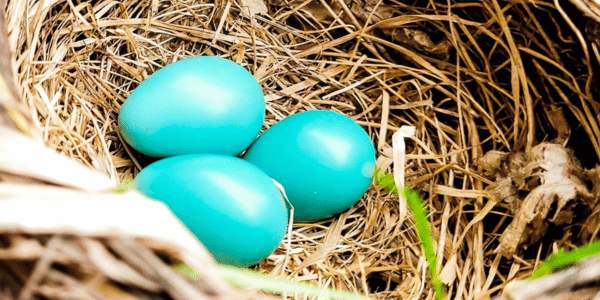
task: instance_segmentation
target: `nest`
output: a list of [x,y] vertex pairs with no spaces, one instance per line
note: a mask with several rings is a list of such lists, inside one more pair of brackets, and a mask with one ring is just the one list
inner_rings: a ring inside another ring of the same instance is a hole
[[[416,126],[415,136],[407,140],[405,183],[420,192],[428,204],[441,277],[451,298],[488,298],[498,294],[510,281],[527,277],[538,262],[558,248],[571,248],[598,238],[600,211],[600,105],[599,100],[600,28],[596,1],[484,1],[480,2],[339,0],[331,1],[240,0],[236,1],[122,1],[22,0],[3,3],[5,33],[0,34],[0,124],[3,136],[0,146],[0,205],[29,214],[14,207],[42,199],[73,205],[79,201],[142,199],[133,192],[118,195],[106,189],[132,179],[142,167],[153,160],[129,149],[117,132],[118,110],[130,91],[160,67],[189,55],[223,55],[245,66],[260,81],[267,99],[267,127],[295,112],[318,108],[336,110],[350,116],[366,129],[377,146],[380,170],[391,171],[391,134],[403,125]],[[184,234],[173,239],[123,225],[113,232],[109,221],[95,216],[89,205],[76,212],[93,218],[103,230],[86,230],[83,222],[69,227],[68,220],[35,223],[36,218],[14,218],[17,225],[0,222],[0,298],[120,298],[234,299],[265,296],[230,287],[213,268],[213,261]],[[402,218],[398,199],[374,184],[357,206],[330,220],[308,224],[296,224],[277,251],[255,268],[264,272],[381,298],[433,298],[425,260],[411,217]],[[169,267],[180,262],[202,267],[197,281],[186,279]],[[48,212],[35,212],[42,220],[57,211],[47,206]],[[114,211],[121,210],[119,203],[108,201]],[[139,219],[148,213],[140,203]],[[156,207],[156,212],[168,217],[168,212]],[[62,155],[44,149],[39,141]],[[558,182],[564,189],[547,187]],[[185,250],[195,249],[193,259]]]

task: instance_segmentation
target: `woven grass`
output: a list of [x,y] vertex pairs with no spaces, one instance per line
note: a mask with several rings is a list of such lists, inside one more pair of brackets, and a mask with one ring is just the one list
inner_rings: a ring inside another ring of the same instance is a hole
[[[13,53],[19,103],[9,103],[12,125],[42,139],[46,145],[103,173],[115,183],[131,180],[151,159],[134,152],[119,136],[116,122],[119,109],[129,92],[150,74],[166,64],[191,55],[223,55],[245,66],[260,81],[267,99],[267,127],[295,112],[317,108],[337,110],[351,116],[368,131],[378,149],[378,168],[390,172],[392,133],[404,124],[416,126],[416,136],[407,140],[406,184],[422,194],[428,205],[442,278],[450,298],[483,299],[497,295],[509,281],[527,277],[539,261],[558,248],[568,248],[597,239],[600,215],[599,162],[600,155],[599,24],[583,16],[576,6],[563,1],[391,1],[361,0],[307,1],[243,1],[125,1],[24,0],[7,2],[6,11],[9,45]],[[374,185],[354,208],[328,221],[296,225],[275,253],[255,268],[274,274],[383,299],[433,297],[425,259],[410,215],[402,219],[397,197]],[[545,202],[546,214],[515,225],[527,202],[543,203],[530,197],[547,169],[547,143],[558,146],[559,157],[568,156],[565,176],[574,182],[575,194],[565,196],[565,205],[554,203],[556,192],[548,192]],[[32,260],[14,281],[14,287],[26,284]],[[38,281],[37,293],[42,293],[57,275],[49,271],[47,281]],[[34,237],[45,248],[55,247],[54,238]],[[123,242],[103,242],[110,251],[123,251]],[[93,241],[60,241],[74,244],[93,247]],[[204,294],[236,293],[223,287],[219,292],[204,290]],[[567,219],[550,217],[563,211]],[[15,179],[5,174],[4,182]],[[13,234],[1,238],[12,241]]]

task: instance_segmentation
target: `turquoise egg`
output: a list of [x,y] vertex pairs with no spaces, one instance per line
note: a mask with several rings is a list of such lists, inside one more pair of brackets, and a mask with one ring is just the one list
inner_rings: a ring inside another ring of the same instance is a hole
[[206,154],[192,154],[167,158],[153,163],[142,170],[135,179],[135,184],[140,191],[150,197],[164,202],[174,213],[208,249],[219,262],[239,266],[248,266],[259,262],[275,250],[283,238],[286,231],[288,220],[288,211],[285,203],[271,178],[255,166],[237,157]]
[[354,205],[366,191],[371,182],[375,160],[375,151],[373,143],[363,128],[347,116],[336,112],[323,110],[312,110],[292,115],[271,127],[252,145],[245,156],[246,160],[256,165],[283,185],[294,209],[294,220],[302,222],[323,219],[345,210]]
[[249,72],[239,65],[229,60],[214,56],[197,56],[183,59],[162,68],[150,76],[131,92],[121,108],[119,116],[119,126],[125,141],[138,151],[150,156],[159,157],[196,153],[207,153],[236,155],[243,151],[257,136],[264,120],[265,110],[264,97],[259,83]]

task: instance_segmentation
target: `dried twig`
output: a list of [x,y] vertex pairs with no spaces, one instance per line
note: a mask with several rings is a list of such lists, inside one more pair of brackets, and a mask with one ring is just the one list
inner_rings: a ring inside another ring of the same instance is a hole
[[[504,290],[501,299],[519,300],[536,299],[554,299],[558,300],[567,299],[595,299],[600,293],[600,256],[596,256],[580,262],[579,263],[567,269],[554,274],[548,275],[536,280],[530,280],[516,281],[509,284]],[[577,294],[580,298],[572,298]]]

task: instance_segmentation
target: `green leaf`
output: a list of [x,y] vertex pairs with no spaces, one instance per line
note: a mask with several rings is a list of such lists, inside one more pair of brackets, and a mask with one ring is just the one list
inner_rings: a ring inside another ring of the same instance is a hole
[[[277,294],[299,295],[298,294],[310,297],[317,297],[321,299],[354,300],[366,300],[367,298],[358,294],[326,288],[319,287],[311,284],[298,282],[285,278],[271,275],[264,273],[241,268],[223,265],[218,265],[218,270],[226,281],[235,286],[242,288],[247,288]],[[197,272],[188,266],[183,264],[173,266],[176,271],[185,276],[193,279],[197,278]]]
[[598,240],[576,248],[570,251],[566,251],[562,249],[548,257],[531,275],[530,279],[536,279],[552,273],[556,270],[576,263],[583,259],[600,253],[600,240]]
[[380,187],[387,191],[389,193],[394,194],[398,194],[398,191],[396,186],[395,183],[393,175],[385,172],[378,169],[375,169],[374,174],[375,183]]
[[113,187],[110,191],[114,193],[124,193],[130,190],[131,189],[135,188],[135,181],[133,180],[128,180],[122,182],[114,188]]
[[[433,245],[433,241],[430,224],[427,217],[428,214],[423,201],[417,193],[409,188],[404,188],[403,192],[408,206],[412,213],[415,221],[416,230],[424,251],[428,265],[429,271],[436,297],[437,300],[446,299],[443,283],[441,282],[437,268],[437,262],[435,250]],[[375,183],[380,187],[392,194],[398,194],[393,175],[377,169],[375,169],[374,175]]]
[[436,255],[433,244],[433,240],[430,225],[427,216],[427,212],[422,200],[418,194],[409,188],[404,188],[404,194],[408,205],[413,215],[415,222],[417,233],[420,240],[428,263],[429,271],[437,300],[445,299],[446,297],[443,284],[440,279],[437,268],[437,263]]
[[181,263],[182,264],[177,264],[172,266],[173,270],[178,273],[184,276],[193,280],[196,280],[198,275],[196,271],[189,266],[185,264]]

